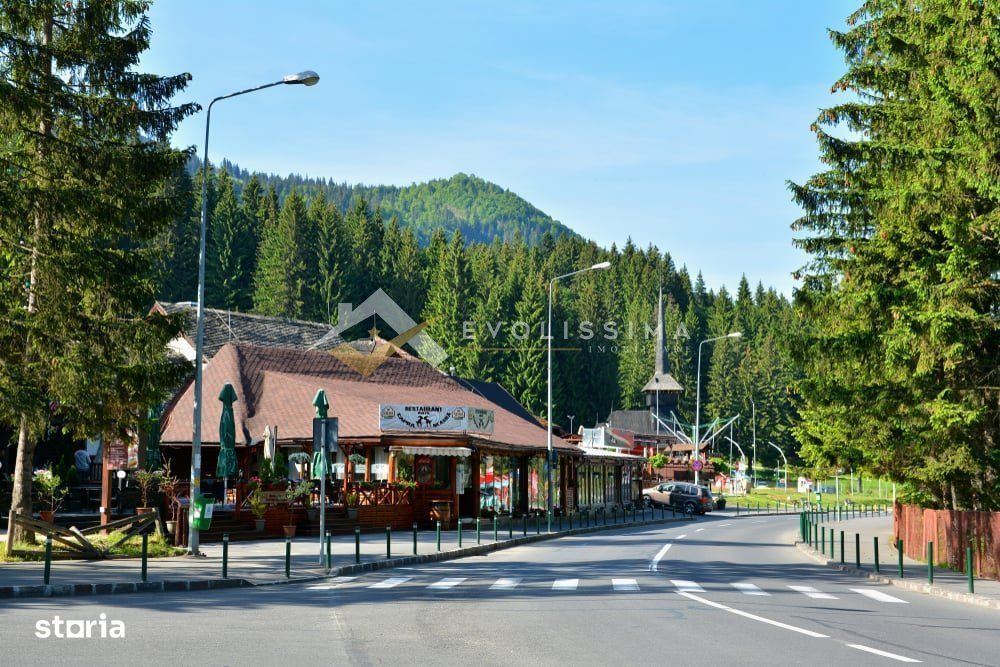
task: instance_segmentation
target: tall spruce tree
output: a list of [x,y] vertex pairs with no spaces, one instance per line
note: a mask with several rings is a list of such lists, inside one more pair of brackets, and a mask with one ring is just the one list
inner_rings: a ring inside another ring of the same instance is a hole
[[510,364],[503,383],[513,396],[533,414],[542,415],[545,405],[546,371],[546,347],[540,333],[544,331],[546,299],[544,278],[533,272],[524,276],[522,289],[514,310],[514,320],[517,330],[512,329],[508,337],[511,349]]
[[422,318],[429,323],[427,329],[430,336],[441,345],[448,355],[446,366],[454,366],[459,375],[470,375],[472,371],[472,351],[469,341],[463,340],[464,322],[472,318],[472,298],[471,281],[464,241],[460,233],[456,232],[441,256],[441,260],[433,274]]
[[[1000,508],[1000,328],[996,310],[1000,297],[1000,123],[996,112],[1000,91],[1000,22],[995,1],[956,0],[913,3],[872,0],[850,16],[848,31],[832,33],[833,42],[846,54],[847,70],[833,88],[851,93],[851,100],[822,111],[813,128],[827,169],[791,190],[805,214],[793,227],[801,233],[798,244],[812,255],[796,304],[807,320],[807,332],[795,354],[804,366],[802,425],[795,431],[804,444],[803,453],[811,462],[851,465],[907,483],[917,499],[939,507]],[[834,136],[841,127],[851,131],[845,136]]]
[[245,311],[252,307],[253,285],[253,272],[255,248],[251,224],[235,192],[233,180],[225,170],[219,174],[217,186],[217,199],[209,221],[207,250],[206,281],[206,304],[211,307]]
[[306,206],[300,195],[294,189],[286,199],[277,217],[266,225],[260,247],[255,282],[254,307],[257,312],[266,315],[296,318],[301,316],[304,302],[306,267],[304,256],[304,248],[300,243],[304,228],[308,223]]
[[[170,100],[188,84],[189,74],[164,77],[135,71],[149,43],[148,1],[71,2],[43,0],[0,4],[0,132],[4,145],[4,177],[0,179],[0,237],[18,242],[16,254],[7,256],[14,270],[4,273],[0,320],[0,420],[17,431],[17,453],[10,515],[30,516],[34,447],[54,409],[59,413],[64,428],[77,438],[102,433],[110,440],[127,438],[148,406],[161,399],[179,376],[162,351],[180,328],[177,320],[148,314],[156,290],[157,238],[167,231],[180,210],[166,183],[179,174],[188,155],[169,147],[167,138],[178,122],[196,110],[194,105],[171,106]],[[10,520],[7,546],[31,535]]]

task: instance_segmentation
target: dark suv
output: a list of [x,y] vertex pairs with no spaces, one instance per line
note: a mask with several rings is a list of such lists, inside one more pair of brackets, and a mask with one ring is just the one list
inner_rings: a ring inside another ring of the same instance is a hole
[[648,506],[669,506],[683,511],[689,514],[702,514],[715,509],[715,502],[709,489],[705,487],[683,482],[667,482],[643,490],[643,501]]

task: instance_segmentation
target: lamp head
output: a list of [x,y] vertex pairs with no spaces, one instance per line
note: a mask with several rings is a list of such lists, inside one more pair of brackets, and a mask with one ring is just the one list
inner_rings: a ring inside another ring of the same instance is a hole
[[733,332],[730,333],[725,337],[730,338],[740,338],[743,336],[742,332],[736,331],[738,332]]
[[591,266],[590,269],[597,270],[609,269],[611,265],[610,261],[604,261]]
[[301,84],[307,86],[312,86],[319,82],[320,76],[315,71],[307,70],[293,74],[289,74],[283,77],[283,82],[286,84]]

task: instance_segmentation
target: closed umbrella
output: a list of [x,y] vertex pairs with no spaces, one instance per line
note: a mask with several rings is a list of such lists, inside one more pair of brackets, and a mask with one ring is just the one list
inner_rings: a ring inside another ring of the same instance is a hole
[[236,475],[237,469],[235,446],[235,420],[233,410],[233,404],[237,399],[236,393],[231,384],[226,383],[219,395],[219,399],[223,404],[220,420],[219,431],[220,448],[217,462],[216,475],[224,479],[224,490],[223,505],[227,495],[228,478]]
[[162,458],[159,446],[159,420],[158,416],[159,412],[157,408],[150,408],[147,419],[147,434],[145,458],[147,470],[155,470],[162,467]]

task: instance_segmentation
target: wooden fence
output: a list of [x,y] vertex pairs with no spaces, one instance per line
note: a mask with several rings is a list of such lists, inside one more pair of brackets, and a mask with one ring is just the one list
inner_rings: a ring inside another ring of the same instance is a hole
[[904,552],[908,557],[922,561],[926,560],[928,542],[933,541],[933,553],[935,564],[943,565],[958,571],[966,571],[966,546],[972,546],[975,576],[1000,580],[1000,512],[986,512],[939,510],[925,509],[918,506],[896,503],[894,507],[894,537],[904,541]]

